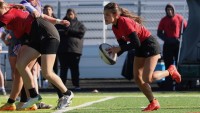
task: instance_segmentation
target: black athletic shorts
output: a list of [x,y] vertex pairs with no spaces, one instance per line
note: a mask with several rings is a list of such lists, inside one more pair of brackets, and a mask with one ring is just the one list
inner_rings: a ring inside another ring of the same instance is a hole
[[56,54],[57,52],[58,47],[59,45],[60,39],[59,34],[57,30],[53,24],[41,18],[37,18],[32,24],[31,31],[29,35],[28,34],[29,41],[27,45],[33,48],[39,52],[39,53],[44,54]]
[[145,58],[155,55],[162,53],[161,52],[160,46],[157,40],[152,36],[151,36],[145,40],[141,43],[141,45],[137,50],[136,48],[135,55],[135,56],[140,57],[145,57]]

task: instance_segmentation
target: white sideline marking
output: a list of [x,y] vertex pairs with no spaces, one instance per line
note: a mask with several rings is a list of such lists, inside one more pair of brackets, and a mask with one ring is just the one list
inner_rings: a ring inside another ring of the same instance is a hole
[[115,98],[117,97],[115,96],[111,96],[109,97],[108,97],[95,101],[85,103],[77,106],[71,107],[67,107],[67,109],[65,110],[58,110],[52,113],[61,113],[69,111],[80,108],[92,105],[93,104],[105,101]]
[[[180,94],[176,95],[178,94],[171,95],[173,94],[165,95],[160,95],[154,94],[155,97],[200,97],[200,95],[198,94],[190,94],[188,95],[184,94]],[[139,97],[146,97],[142,94],[138,94],[140,95],[127,95],[119,96],[121,95],[115,96],[111,96],[114,97],[134,97],[132,98]],[[91,98],[102,97],[106,97],[106,95],[102,95],[104,96],[76,96],[76,98]],[[47,96],[44,98],[58,98],[55,96]],[[108,98],[108,95],[107,96]]]

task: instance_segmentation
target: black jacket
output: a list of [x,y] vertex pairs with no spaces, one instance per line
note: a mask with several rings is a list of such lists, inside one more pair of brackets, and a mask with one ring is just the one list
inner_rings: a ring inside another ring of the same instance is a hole
[[70,26],[68,27],[66,27],[62,25],[56,25],[56,27],[60,35],[60,44],[58,49],[58,53],[68,53],[66,52],[75,53],[82,54],[83,43],[83,39],[86,29],[84,25],[76,19],[72,20],[67,20],[70,21]]

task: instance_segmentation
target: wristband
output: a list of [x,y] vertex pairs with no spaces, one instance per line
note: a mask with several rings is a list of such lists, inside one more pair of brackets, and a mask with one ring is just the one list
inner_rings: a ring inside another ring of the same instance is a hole
[[63,20],[57,19],[56,20],[56,24],[61,24],[61,21]]

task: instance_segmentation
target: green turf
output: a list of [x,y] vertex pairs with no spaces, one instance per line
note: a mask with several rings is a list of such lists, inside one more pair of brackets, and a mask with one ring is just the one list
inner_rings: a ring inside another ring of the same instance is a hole
[[[90,105],[88,106],[75,109],[65,112],[68,113],[140,113],[141,111],[141,107],[145,107],[149,104],[147,100],[142,93],[135,92],[119,93],[92,93],[88,92],[90,93],[75,93],[75,97],[73,100],[73,102],[70,107],[73,108],[86,103],[95,101],[106,98],[107,97],[115,97],[112,99]],[[195,113],[200,112],[200,97],[199,92],[158,92],[154,93],[155,97],[159,100],[161,107],[161,109],[153,112],[158,113]],[[55,106],[56,105],[57,97],[55,94],[42,94],[44,103],[48,103],[51,104]],[[30,113],[37,113],[41,112],[42,113],[47,113],[54,112],[54,110],[36,110],[38,111],[33,111]],[[6,102],[6,98],[2,96],[0,96],[0,103],[5,102]],[[14,112],[11,113],[21,113],[16,111]],[[29,113],[31,112],[25,112],[23,111],[22,113]]]

